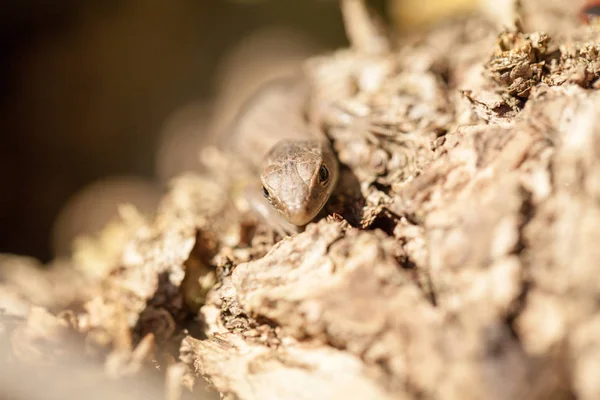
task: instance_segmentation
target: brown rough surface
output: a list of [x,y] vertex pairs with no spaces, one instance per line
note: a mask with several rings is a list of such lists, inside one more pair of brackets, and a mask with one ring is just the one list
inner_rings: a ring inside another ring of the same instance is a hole
[[[247,214],[235,209],[220,181],[228,164],[215,153],[202,153],[217,164],[222,176],[176,178],[152,220],[124,207],[121,221],[109,227],[98,237],[79,241],[74,257],[42,273],[31,259],[0,258],[3,350],[9,366],[64,364],[76,356],[79,361],[102,360],[106,376],[144,383],[149,370],[162,375],[169,398],[215,396],[204,390],[202,376],[225,398],[256,399],[547,399],[600,399],[600,282],[597,278],[600,235],[600,94],[596,91],[600,76],[598,31],[580,24],[565,11],[562,36],[536,32],[497,32],[494,24],[475,17],[449,22],[427,33],[396,44],[395,50],[369,53],[347,48],[306,61],[306,70],[313,86],[312,110],[324,124],[343,166],[341,183],[326,209],[331,215],[307,226],[305,232],[282,239]],[[556,16],[557,1],[537,12]],[[532,5],[524,1],[524,30],[533,25],[526,16]],[[34,296],[33,283],[47,296]],[[23,279],[22,270],[36,279]]]

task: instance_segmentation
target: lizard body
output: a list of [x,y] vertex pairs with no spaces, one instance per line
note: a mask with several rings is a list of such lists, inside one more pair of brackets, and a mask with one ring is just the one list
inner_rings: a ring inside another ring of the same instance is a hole
[[250,180],[245,191],[248,202],[269,223],[285,233],[297,231],[296,227],[305,225],[316,217],[327,201],[332,192],[338,178],[338,163],[327,138],[315,125],[309,123],[304,116],[308,97],[308,87],[303,81],[296,79],[283,79],[271,82],[262,87],[241,110],[224,144],[227,150],[238,157],[248,168],[249,176],[256,178]]

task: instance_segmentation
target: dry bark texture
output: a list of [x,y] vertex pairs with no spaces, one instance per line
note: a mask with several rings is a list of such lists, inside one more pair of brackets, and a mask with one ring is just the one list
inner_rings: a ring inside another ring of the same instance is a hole
[[[215,396],[201,388],[204,377],[224,397],[246,399],[544,399],[600,399],[600,281],[597,276],[600,257],[600,127],[600,48],[597,29],[579,24],[568,3],[561,23],[568,28],[550,34],[534,31],[536,20],[527,16],[532,4],[523,2],[523,31],[498,33],[495,25],[477,17],[451,22],[417,37],[404,39],[389,51],[342,50],[306,61],[306,70],[314,88],[313,104],[327,128],[343,167],[340,187],[326,208],[330,216],[308,225],[304,232],[281,240],[268,228],[237,209],[216,177],[185,176],[175,180],[152,221],[124,207],[121,222],[108,227],[99,237],[81,240],[72,259],[53,266],[48,272],[37,272],[34,261],[5,256],[2,260],[3,349],[8,366],[61,365],[76,360],[104,360],[104,375],[139,382],[146,370],[165,371],[168,398]],[[223,171],[227,164],[212,152],[211,163]],[[536,12],[556,16],[555,1],[549,9]]]

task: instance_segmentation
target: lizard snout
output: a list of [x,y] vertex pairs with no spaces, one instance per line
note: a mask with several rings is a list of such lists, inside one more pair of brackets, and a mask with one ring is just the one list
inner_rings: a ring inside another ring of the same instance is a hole
[[308,204],[304,203],[304,204],[287,205],[287,218],[289,222],[295,225],[300,226],[306,225],[309,222],[317,215],[318,209],[315,213],[315,209]]

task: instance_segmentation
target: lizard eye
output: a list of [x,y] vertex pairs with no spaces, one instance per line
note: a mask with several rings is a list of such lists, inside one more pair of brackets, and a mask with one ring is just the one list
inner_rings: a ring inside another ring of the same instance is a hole
[[327,168],[323,165],[321,165],[319,171],[319,175],[318,175],[320,183],[323,184],[325,184],[329,179],[329,172]]
[[263,186],[262,189],[263,194],[265,198],[269,199],[270,198],[270,194],[268,190]]

